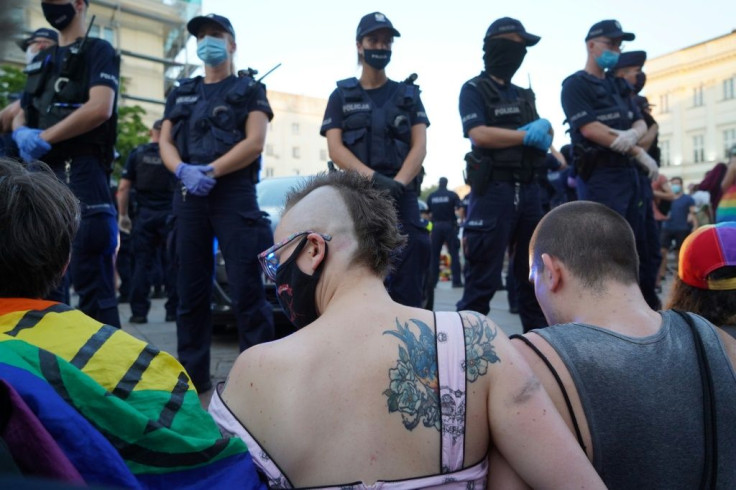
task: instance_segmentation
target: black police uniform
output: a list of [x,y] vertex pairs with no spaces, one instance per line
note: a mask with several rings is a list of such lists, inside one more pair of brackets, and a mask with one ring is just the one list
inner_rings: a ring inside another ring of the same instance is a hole
[[446,243],[451,262],[452,283],[454,287],[462,287],[462,282],[458,249],[459,247],[457,219],[455,209],[461,207],[459,196],[445,187],[441,187],[428,196],[427,204],[432,217],[433,226],[431,232],[431,284],[436,286],[439,276],[440,258],[442,246]]
[[[337,88],[329,98],[320,132],[323,137],[329,129],[342,128],[342,142],[360,161],[380,174],[393,178],[397,175],[410,150],[412,125],[421,124],[430,125],[419,95],[419,87],[412,83],[389,81],[377,89],[364,90],[355,77],[337,82]],[[429,261],[430,245],[428,236],[421,223],[417,201],[421,184],[419,176],[408,187],[396,203],[401,231],[408,236],[408,242],[395,259],[395,269],[386,280],[386,286],[393,299],[401,304],[418,307],[422,306]]]
[[[75,291],[79,296],[79,309],[100,322],[120,327],[114,280],[114,257],[118,234],[116,212],[109,186],[109,179],[116,136],[117,108],[113,107],[113,116],[101,125],[86,133],[55,144],[42,158],[54,171],[59,179],[66,183],[80,201],[82,213],[80,227],[74,241],[69,269]],[[25,69],[28,78],[21,105],[25,112],[26,127],[45,129],[58,123],[87,101],[90,88],[96,86],[106,86],[118,91],[119,58],[109,43],[100,39],[89,38],[78,40],[70,46],[53,46],[39,53]],[[68,281],[51,295],[50,299],[68,302]]]
[[[176,220],[176,252],[178,260],[178,285],[179,303],[177,321],[178,349],[179,358],[200,392],[210,389],[210,351],[212,324],[211,301],[214,259],[213,240],[216,235],[225,261],[229,290],[237,323],[240,350],[274,339],[272,308],[266,300],[257,254],[273,243],[270,222],[258,206],[255,187],[260,167],[260,156],[248,166],[218,178],[217,183],[209,194],[203,197],[192,195],[182,186],[174,192],[174,213]],[[264,112],[270,120],[273,115],[266,96],[265,87],[248,76],[238,77],[234,75],[214,84],[205,84],[201,76],[183,81],[168,96],[164,118],[172,123],[171,135],[183,162],[195,165],[206,165],[225,154],[246,137],[244,130],[248,114],[254,111]]]
[[649,213],[653,222],[651,185],[648,178],[632,158],[601,146],[585,138],[580,131],[581,126],[597,121],[617,130],[629,130],[635,121],[643,118],[632,96],[631,87],[624,79],[615,77],[609,70],[602,79],[581,70],[567,78],[563,83],[561,99],[563,108],[570,126],[573,149],[573,160],[577,173],[577,192],[579,200],[589,200],[604,204],[625,218],[633,230],[640,262],[640,287],[645,298],[652,307],[659,303],[655,290],[656,270],[649,243],[656,243],[656,237],[651,236],[646,224]]
[[[471,310],[486,314],[491,310],[489,304],[496,291],[501,288],[501,275],[506,248],[510,246],[510,258],[513,262],[513,274],[517,285],[519,314],[525,331],[547,325],[529,281],[528,247],[532,234],[542,215],[538,178],[544,171],[543,165],[546,152],[527,146],[520,145],[501,149],[473,148],[467,156],[466,176],[471,186],[468,209],[464,226],[463,239],[466,262],[464,295],[457,304],[458,311]],[[512,84],[500,85],[484,72],[462,85],[460,96],[460,112],[466,138],[472,128],[483,125],[514,130],[538,119],[533,91]]]
[[[138,147],[130,154],[121,178],[129,180],[133,183],[137,212],[131,235],[134,261],[134,269],[129,297],[132,316],[146,318],[150,308],[149,292],[151,285],[151,273],[160,250],[166,246],[172,220],[172,202],[175,180],[174,176],[164,165],[160,155],[158,143],[148,143]],[[169,300],[166,305],[166,314],[168,318],[176,315],[175,285],[167,282],[166,287]],[[163,266],[166,280],[173,277],[171,263],[167,254],[163,254]]]

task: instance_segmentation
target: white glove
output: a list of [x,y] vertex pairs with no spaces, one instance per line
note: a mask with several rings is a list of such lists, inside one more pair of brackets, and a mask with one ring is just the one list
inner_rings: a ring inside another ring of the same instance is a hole
[[626,153],[632,149],[643,135],[635,128],[620,132],[609,148],[620,153]]
[[648,177],[652,180],[654,180],[658,177],[659,173],[659,169],[654,159],[642,148],[638,148],[638,150],[634,157],[641,167],[648,173]]
[[128,234],[130,234],[132,229],[132,222],[128,215],[122,215],[119,219],[119,228],[121,232]]

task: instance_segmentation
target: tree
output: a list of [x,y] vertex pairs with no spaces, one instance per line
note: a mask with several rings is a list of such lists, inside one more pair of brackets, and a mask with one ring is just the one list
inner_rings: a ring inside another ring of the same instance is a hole
[[8,105],[11,96],[20,94],[24,90],[26,79],[26,77],[22,70],[16,67],[9,65],[3,65],[0,69],[0,109]]
[[116,160],[113,172],[113,178],[118,180],[127,159],[133,149],[149,141],[149,129],[142,119],[146,112],[144,108],[137,105],[131,106],[118,107],[118,121],[116,149],[120,157]]

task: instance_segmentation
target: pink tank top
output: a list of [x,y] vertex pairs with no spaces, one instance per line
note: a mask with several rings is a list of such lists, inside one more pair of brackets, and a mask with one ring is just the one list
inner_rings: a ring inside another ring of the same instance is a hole
[[[371,486],[361,483],[309,488],[332,489],[368,489],[407,490],[424,488],[437,489],[449,489],[484,488],[488,471],[487,456],[475,465],[464,468],[464,441],[465,431],[466,381],[463,366],[465,359],[464,331],[460,315],[453,312],[436,312],[435,316],[436,320],[436,339],[440,393],[440,402],[442,414],[441,441],[442,468],[439,474],[409,479],[386,481],[380,480]],[[220,396],[221,384],[213,395],[209,407],[209,411],[222,432],[239,437],[247,444],[254,462],[267,478],[269,488],[280,489],[295,488],[279,467],[239,420],[233,415]]]

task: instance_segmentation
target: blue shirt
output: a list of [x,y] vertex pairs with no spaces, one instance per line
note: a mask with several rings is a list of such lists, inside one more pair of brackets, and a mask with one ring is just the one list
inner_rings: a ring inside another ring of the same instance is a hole
[[627,90],[628,86],[624,79],[616,79],[609,73],[602,79],[583,71],[579,71],[565,80],[562,86],[561,99],[562,107],[571,130],[571,139],[573,144],[580,143],[586,139],[581,135],[580,128],[590,123],[598,121],[614,129],[624,130],[630,129],[633,123],[642,118],[641,112]]
[[683,194],[674,200],[673,199],[668,217],[662,224],[662,228],[671,231],[683,231],[690,230],[692,227],[687,221],[690,209],[695,203],[692,197],[686,194]]
[[428,208],[432,215],[432,222],[456,222],[455,209],[461,207],[461,203],[459,197],[456,193],[445,188],[440,188],[429,195],[427,202]]

